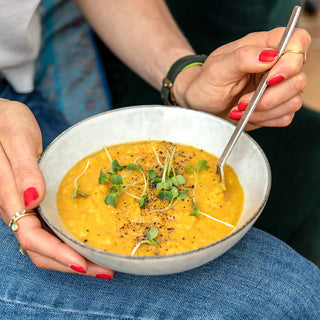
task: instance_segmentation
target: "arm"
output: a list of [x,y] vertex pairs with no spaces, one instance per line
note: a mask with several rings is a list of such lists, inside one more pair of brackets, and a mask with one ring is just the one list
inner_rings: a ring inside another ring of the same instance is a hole
[[[29,212],[41,202],[45,194],[45,182],[38,166],[38,158],[42,150],[41,135],[40,129],[32,113],[27,106],[21,103],[7,100],[0,98],[0,184],[1,188],[0,197],[0,216],[7,225],[10,217],[14,215],[18,210],[25,209]],[[19,229],[14,233],[18,241],[27,252],[30,258],[37,267],[65,272],[80,272],[92,276],[99,274],[108,275],[112,277],[113,271],[109,269],[95,264],[87,260],[50,233],[43,229],[38,218],[32,215],[29,215],[19,220]],[[35,189],[37,196],[33,195],[32,199],[27,195],[30,188]]]
[[[268,32],[255,33],[221,47],[212,53],[202,67],[196,66],[187,69],[180,73],[175,81],[173,89],[177,102],[182,106],[206,111],[235,122],[241,117],[243,105],[248,103],[263,73],[272,67],[269,78],[278,81],[270,81],[270,85],[250,118],[250,123],[255,125],[246,129],[262,126],[286,126],[291,123],[295,112],[303,105],[300,93],[306,85],[307,81],[304,74],[301,70],[303,62],[303,55],[284,55],[276,65],[276,59],[269,61],[260,61],[260,55],[263,51],[277,48],[284,29],[279,28]],[[97,0],[93,3],[85,0],[76,0],[79,6],[97,33],[110,49],[133,70],[158,90],[169,66],[178,59],[194,52],[174,21],[163,0]],[[307,51],[310,45],[310,37],[307,32],[301,29],[296,29],[289,44],[291,49]]]
[[91,25],[99,36],[112,51],[134,71],[137,73],[145,80],[158,90],[160,90],[162,80],[167,72],[167,68],[171,66],[176,60],[185,55],[194,54],[193,50],[179,29],[171,15],[164,1],[160,0],[94,0],[94,6],[92,1],[82,0],[75,0]]

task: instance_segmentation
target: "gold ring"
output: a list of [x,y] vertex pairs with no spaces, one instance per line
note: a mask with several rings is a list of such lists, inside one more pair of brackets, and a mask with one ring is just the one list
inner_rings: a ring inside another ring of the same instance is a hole
[[22,255],[27,256],[28,256],[28,254],[26,250],[22,247],[20,243],[19,243],[18,247],[20,252],[21,252]]
[[26,210],[19,210],[21,211],[17,211],[14,216],[11,217],[9,221],[9,226],[12,231],[15,232],[19,229],[19,225],[17,223],[18,220],[23,217],[30,215],[35,215],[36,217],[36,213],[34,212],[26,212]]
[[302,54],[304,55],[304,64],[306,63],[307,57],[307,53],[303,51],[291,50],[285,50],[282,54],[281,56],[285,54],[285,53],[289,53]]

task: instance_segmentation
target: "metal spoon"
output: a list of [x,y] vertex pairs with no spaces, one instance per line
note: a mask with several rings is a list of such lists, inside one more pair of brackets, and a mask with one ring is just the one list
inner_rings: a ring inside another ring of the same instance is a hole
[[[217,166],[217,173],[219,176],[221,182],[225,185],[225,178],[223,169],[227,159],[239,138],[249,119],[259,101],[267,86],[267,79],[269,71],[267,71],[263,76],[255,92],[239,122],[235,129],[222,154],[218,161]],[[278,59],[282,56],[289,41],[293,32],[300,15],[301,11],[301,6],[294,6],[293,10],[286,28],[277,49],[279,53],[278,55]]]

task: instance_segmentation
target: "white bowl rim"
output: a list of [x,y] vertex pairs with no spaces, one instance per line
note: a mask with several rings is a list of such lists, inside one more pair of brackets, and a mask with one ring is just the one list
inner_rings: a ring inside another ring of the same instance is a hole
[[[139,260],[169,260],[177,257],[178,256],[184,256],[192,253],[199,252],[218,245],[221,243],[226,241],[235,235],[240,233],[258,218],[267,203],[271,188],[271,168],[268,160],[264,152],[260,146],[250,135],[245,132],[241,133],[245,135],[254,144],[261,153],[262,156],[265,163],[268,174],[268,183],[264,197],[256,211],[243,225],[230,233],[226,236],[214,242],[204,246],[194,249],[177,253],[164,255],[152,256],[144,256],[128,255],[110,252],[108,251],[99,249],[88,245],[73,237],[66,233],[55,225],[51,221],[46,215],[40,204],[37,208],[42,218],[53,231],[57,234],[61,234],[72,243],[83,248],[84,249],[100,255],[104,255],[119,259],[136,261]],[[130,106],[109,110],[87,118],[69,127],[54,139],[46,148],[43,152],[39,160],[40,165],[41,160],[49,148],[53,144],[62,136],[75,127],[94,118],[113,112],[123,112],[126,110],[141,108],[139,109],[148,108],[173,108],[182,109],[181,107],[177,106],[147,105],[140,105],[136,106]],[[223,119],[211,114],[201,111],[189,109],[183,109],[187,112],[193,112],[202,113],[210,117],[216,118],[216,120],[223,122],[228,126],[235,127],[233,124]]]

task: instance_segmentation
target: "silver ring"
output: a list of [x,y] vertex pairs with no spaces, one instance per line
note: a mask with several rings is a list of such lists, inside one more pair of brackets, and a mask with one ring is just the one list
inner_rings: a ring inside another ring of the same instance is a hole
[[35,215],[36,217],[36,213],[34,212],[26,212],[26,210],[19,210],[21,211],[17,211],[13,217],[12,215],[9,221],[9,226],[12,231],[15,232],[19,229],[19,226],[17,222],[19,219],[28,215]]
[[285,53],[289,53],[302,54],[304,55],[304,64],[306,63],[307,57],[307,53],[303,51],[293,50],[285,50],[282,54],[281,56],[285,54]]
[[18,245],[19,251],[20,251],[22,255],[27,256],[28,256],[28,254],[24,248],[22,247],[20,243]]

